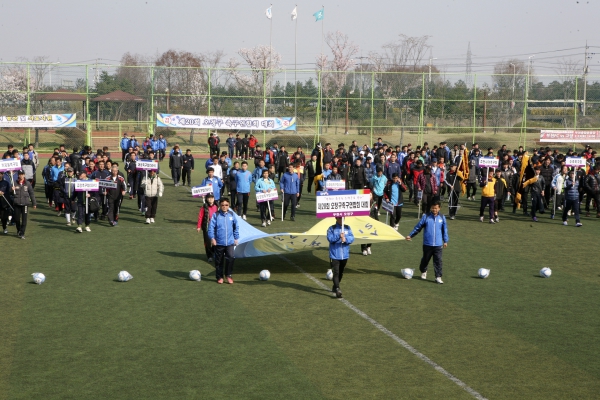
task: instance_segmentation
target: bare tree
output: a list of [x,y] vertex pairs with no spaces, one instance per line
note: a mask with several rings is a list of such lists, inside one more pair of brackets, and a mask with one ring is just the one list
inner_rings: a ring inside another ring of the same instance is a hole
[[165,93],[167,109],[169,109],[172,101],[174,106],[189,108],[198,102],[197,96],[201,98],[205,97],[206,93],[203,89],[207,85],[203,80],[203,75],[201,70],[203,66],[203,56],[183,51],[176,51],[171,49],[162,54],[155,62],[156,67],[164,67],[155,69],[155,83],[156,87],[155,92],[161,93]]
[[[512,126],[517,118],[522,115],[522,107],[516,105],[523,102],[525,97],[525,88],[527,81],[528,68],[524,61],[516,59],[510,59],[505,61],[501,61],[495,64],[492,79],[494,92],[492,98],[497,100],[498,102],[493,103],[493,113],[506,116],[506,126]],[[528,72],[533,76],[533,70],[531,67]]]
[[150,69],[144,67],[152,64],[150,59],[148,57],[138,54],[133,54],[126,52],[121,58],[119,66],[116,71],[116,75],[120,78],[130,81],[133,86],[133,94],[142,95],[147,95],[149,92],[150,86]]
[[348,71],[354,66],[355,62],[353,56],[357,54],[359,49],[349,38],[347,34],[337,31],[335,32],[330,32],[326,35],[325,42],[331,51],[332,59],[324,54],[320,54],[317,58],[316,62],[317,66],[317,73],[320,73],[320,81],[322,94],[326,100],[326,107],[327,125],[331,124],[331,119],[340,96],[341,92],[347,81]]
[[238,54],[243,60],[247,66],[248,70],[244,70],[240,61],[236,59],[229,59],[228,66],[233,77],[240,89],[247,93],[250,98],[251,105],[254,116],[259,115],[259,106],[266,101],[266,94],[271,92],[272,79],[279,67],[282,56],[269,46],[260,45],[249,49],[243,48],[238,51]]
[[[17,114],[21,111],[24,113],[25,110],[18,110],[18,107],[22,106],[27,102],[28,82],[28,75],[26,65],[20,64],[15,64],[4,67],[0,73],[0,109],[3,110],[7,107],[11,107],[12,114]],[[29,82],[29,87],[37,85],[30,77]]]
[[555,71],[559,77],[561,84],[562,82],[563,100],[567,100],[570,98],[575,98],[575,81],[577,77],[582,70],[583,69],[579,61],[575,61],[571,59],[566,59],[562,58],[564,59],[559,60],[558,65]]
[[369,58],[373,66],[374,78],[380,91],[385,101],[385,107],[384,114],[386,119],[389,108],[393,107],[394,102],[401,99],[411,89],[421,85],[422,81],[421,75],[424,67],[424,59],[427,52],[431,47],[428,43],[430,36],[426,35],[418,37],[413,37],[402,34],[397,39],[382,46],[382,52],[370,52]]

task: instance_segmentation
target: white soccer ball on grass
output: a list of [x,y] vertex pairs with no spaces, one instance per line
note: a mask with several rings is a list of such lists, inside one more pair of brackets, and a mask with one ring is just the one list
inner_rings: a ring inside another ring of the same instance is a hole
[[328,269],[326,273],[326,279],[328,280],[332,280],[333,278],[333,274],[332,269]]
[[489,277],[490,271],[489,269],[481,268],[478,271],[478,276],[483,279],[485,279]]
[[265,269],[266,270],[262,270],[259,274],[259,278],[260,280],[265,281],[269,280],[270,276],[270,272],[269,271]]
[[133,277],[130,273],[129,273],[126,271],[120,271],[118,275],[118,280],[121,282],[126,282],[134,278]]
[[414,269],[404,268],[406,269],[402,269],[401,272],[402,276],[406,279],[412,279],[412,278],[414,274]]
[[32,275],[34,283],[38,284],[39,285],[45,282],[45,275],[42,273],[33,273]]
[[552,272],[550,268],[546,267],[545,267],[540,270],[540,276],[544,278],[548,278],[551,276]]
[[190,280],[197,281],[201,281],[201,275],[200,271],[196,270],[193,270],[189,272],[189,276]]

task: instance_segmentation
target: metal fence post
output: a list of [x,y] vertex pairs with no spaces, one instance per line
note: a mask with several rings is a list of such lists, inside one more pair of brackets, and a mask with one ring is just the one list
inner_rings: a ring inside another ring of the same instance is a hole
[[155,85],[154,78],[154,73],[155,71],[154,66],[151,66],[151,83],[150,104],[150,123],[148,127],[148,133],[153,135],[154,131],[154,83]]
[[523,109],[521,129],[519,141],[519,145],[521,145],[521,138],[523,138],[522,147],[523,145],[524,150],[528,150],[526,148],[526,136],[527,122],[526,123],[527,116],[528,98],[529,86],[529,73],[526,77],[525,95],[525,99]]
[[371,78],[371,114],[370,123],[371,127],[370,132],[370,140],[369,147],[373,145],[373,140],[374,120],[374,72],[371,72],[372,77]]
[[[577,131],[577,120],[578,106],[577,102],[578,96],[578,77],[575,77],[575,84],[574,103],[574,124],[573,129]],[[575,150],[575,143],[573,143],[573,150]],[[585,107],[585,98],[583,103]]]
[[425,95],[425,73],[422,73],[422,94],[421,99],[420,116],[419,120],[418,141],[417,139],[418,145],[423,146],[424,142],[424,117]]
[[477,80],[477,74],[474,75],[473,92],[474,92],[473,97],[473,117],[472,138],[472,143],[475,143],[476,127],[476,114],[477,94],[477,88],[476,84]]
[[[27,115],[30,115],[30,110],[31,112],[30,105],[30,64],[28,61],[27,66],[27,109],[26,111]],[[27,129],[28,135],[28,142],[27,144],[31,143],[31,129],[29,128]],[[24,141],[25,143],[25,139],[24,137]]]
[[90,66],[86,65],[86,107],[85,111],[86,115],[86,132],[87,134],[86,143],[88,146],[92,146],[92,141],[91,134],[92,132],[90,123],[89,102],[89,67]]

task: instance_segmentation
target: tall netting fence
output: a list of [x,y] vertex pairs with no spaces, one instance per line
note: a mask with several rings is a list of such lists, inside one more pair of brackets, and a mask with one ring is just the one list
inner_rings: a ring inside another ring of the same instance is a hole
[[[63,144],[69,148],[91,145],[94,150],[104,147],[116,152],[123,133],[136,136],[140,143],[153,134],[163,134],[171,145],[176,144],[200,154],[206,154],[208,133],[215,131],[224,142],[229,133],[236,135],[254,134],[262,146],[277,143],[293,149],[300,147],[308,151],[317,143],[371,144],[380,137],[390,145],[421,145],[426,142],[431,146],[444,141],[451,145],[477,142],[484,149],[506,145],[511,150],[523,146],[530,150],[547,144],[539,142],[540,130],[600,130],[600,80],[598,76],[562,76],[514,74],[475,74],[467,80],[464,75],[433,73],[379,72],[365,63],[350,71],[302,70],[286,69],[270,70],[243,68],[204,68],[200,66],[131,66],[91,64],[85,65],[50,63],[0,63],[0,116],[22,116],[44,114],[77,114],[76,128],[0,128],[0,146],[32,143],[45,152]],[[216,126],[212,129],[179,129],[156,127],[156,114],[175,114],[220,117],[295,117],[296,131],[252,131]],[[566,148],[573,144],[550,143],[551,147]]]

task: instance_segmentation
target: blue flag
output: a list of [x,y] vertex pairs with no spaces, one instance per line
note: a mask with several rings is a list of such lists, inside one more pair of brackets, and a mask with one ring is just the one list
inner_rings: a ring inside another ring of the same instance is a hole
[[316,19],[316,23],[324,18],[324,8],[313,14],[313,15]]

